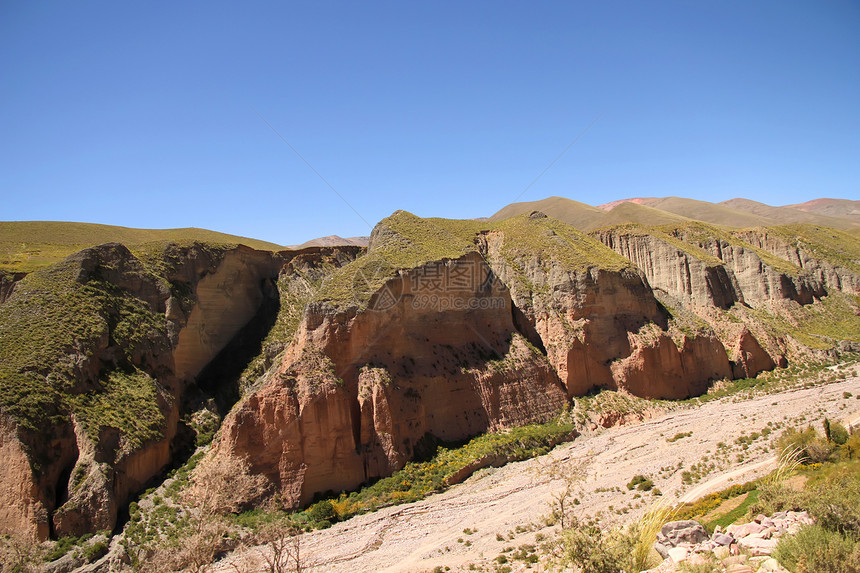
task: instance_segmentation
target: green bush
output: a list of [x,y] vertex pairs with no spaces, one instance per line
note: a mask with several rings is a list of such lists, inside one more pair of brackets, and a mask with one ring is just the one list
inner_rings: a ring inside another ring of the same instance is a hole
[[314,523],[330,522],[336,518],[336,516],[331,500],[322,500],[309,507],[306,513],[309,520]]
[[782,538],[772,554],[782,566],[796,573],[860,573],[860,544],[850,537],[828,529],[818,524],[801,528],[797,534]]
[[99,541],[90,545],[89,545],[84,548],[84,556],[88,562],[92,562],[104,556],[108,552],[109,548],[108,544],[104,541]]
[[788,451],[799,450],[798,461],[802,463],[822,463],[830,459],[834,449],[827,439],[822,439],[811,426],[801,431],[793,428],[786,429],[775,442],[775,446],[778,453]]
[[832,422],[830,426],[831,440],[837,445],[844,445],[849,439],[849,433],[847,429],[841,424],[837,422]]

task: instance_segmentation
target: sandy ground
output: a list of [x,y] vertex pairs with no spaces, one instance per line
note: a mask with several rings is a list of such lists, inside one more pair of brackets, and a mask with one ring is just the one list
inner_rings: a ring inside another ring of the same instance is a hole
[[[564,489],[564,481],[549,479],[549,466],[583,468],[588,476],[581,482],[576,513],[583,515],[602,511],[610,520],[625,521],[636,517],[660,499],[671,502],[692,499],[765,474],[776,464],[769,443],[787,425],[819,425],[824,416],[847,423],[860,421],[860,376],[835,383],[742,400],[726,398],[692,409],[677,410],[636,425],[613,428],[580,437],[542,457],[478,472],[464,483],[419,502],[387,508],[303,536],[302,549],[306,562],[319,564],[312,570],[350,573],[428,571],[438,566],[464,571],[472,564],[488,566],[504,548],[533,542],[538,533],[550,537],[558,528],[546,528],[544,518],[550,513],[554,495]],[[246,571],[262,547],[229,557],[216,570],[236,570],[231,563]],[[663,495],[628,490],[626,484],[638,473],[650,478]],[[749,442],[746,448],[735,440],[766,429],[770,422],[771,434]],[[690,483],[683,483],[684,471],[694,472]],[[690,431],[691,435],[672,439]],[[845,391],[854,395],[845,399]]]

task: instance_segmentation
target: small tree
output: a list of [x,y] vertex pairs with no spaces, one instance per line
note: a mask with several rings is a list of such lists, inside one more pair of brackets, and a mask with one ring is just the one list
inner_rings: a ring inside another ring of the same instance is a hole
[[551,494],[551,517],[553,521],[558,522],[563,531],[569,523],[568,517],[577,503],[577,496],[581,491],[581,483],[585,479],[590,460],[585,461],[578,464],[571,460],[559,461],[550,459],[549,461],[540,465],[538,469],[539,474],[550,482],[561,481],[562,487]]
[[308,562],[302,547],[302,531],[292,524],[274,523],[265,526],[257,535],[255,541],[264,545],[260,552],[265,565],[265,570],[270,573],[302,573],[310,570],[314,566]]

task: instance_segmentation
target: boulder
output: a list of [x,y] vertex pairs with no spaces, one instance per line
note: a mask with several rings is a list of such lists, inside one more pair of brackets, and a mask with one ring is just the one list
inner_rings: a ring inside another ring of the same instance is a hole
[[687,543],[692,545],[701,543],[708,540],[709,536],[704,528],[699,522],[693,520],[672,521],[663,526],[657,538],[662,544],[676,547],[682,543]]

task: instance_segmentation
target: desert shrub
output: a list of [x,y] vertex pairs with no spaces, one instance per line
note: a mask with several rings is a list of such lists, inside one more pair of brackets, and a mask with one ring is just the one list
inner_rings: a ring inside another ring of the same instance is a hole
[[782,538],[776,548],[773,555],[782,566],[797,573],[860,573],[860,544],[850,537],[828,529],[818,524],[802,528],[797,534]]
[[245,506],[265,495],[270,484],[264,476],[252,474],[246,461],[232,456],[221,456],[220,458],[210,457],[197,464],[190,477],[190,486],[183,494],[187,504],[198,507],[203,514],[218,514],[237,513]]
[[845,453],[846,457],[850,460],[860,458],[860,433],[856,433],[851,435],[846,442],[842,447]]
[[234,545],[230,540],[228,526],[222,518],[212,515],[197,521],[192,529],[185,531],[181,537],[156,544],[145,556],[135,555],[131,560],[139,573],[163,573],[181,571],[201,572],[207,569],[218,554],[228,550]]
[[803,430],[799,430],[792,428],[786,429],[775,442],[775,448],[778,453],[794,450],[798,450],[798,461],[802,463],[822,463],[828,460],[833,452],[834,448],[826,439],[822,439],[811,426]]
[[846,466],[832,466],[826,475],[810,482],[805,490],[798,491],[785,487],[781,482],[761,484],[758,501],[750,506],[749,515],[763,514],[770,515],[778,511],[808,511],[817,524],[828,530],[860,539],[860,477],[856,463]]
[[624,527],[602,528],[597,518],[580,519],[572,516],[572,524],[557,538],[541,546],[542,552],[549,554],[554,565],[560,568],[572,567],[584,573],[615,573],[619,571],[641,571],[659,563],[660,559],[653,547],[656,536],[663,524],[674,519],[674,510],[668,504],[657,503],[638,520]]
[[98,541],[89,545],[84,548],[84,556],[87,561],[91,562],[104,556],[108,552],[109,548],[108,543],[104,541]]
[[603,529],[596,520],[590,519],[582,521],[575,518],[573,525],[564,530],[560,538],[553,543],[549,550],[554,562],[560,568],[576,566],[583,573],[616,573],[623,570],[628,571],[633,569],[631,557],[632,541],[621,536],[617,530],[609,531]]
[[850,436],[848,430],[841,424],[837,422],[832,422],[830,427],[831,437],[831,441],[838,445],[844,445],[848,441]]
[[642,483],[649,481],[645,476],[639,474],[634,476],[627,485],[627,490],[632,490]]
[[827,529],[852,536],[860,541],[860,475],[856,464],[840,467],[831,472],[818,483],[811,484],[809,511],[818,524]]
[[0,573],[34,573],[41,570],[41,563],[44,558],[44,552],[41,547],[28,538],[19,534],[0,535]]

